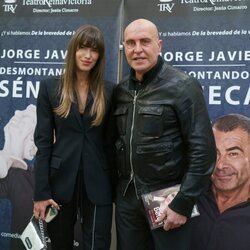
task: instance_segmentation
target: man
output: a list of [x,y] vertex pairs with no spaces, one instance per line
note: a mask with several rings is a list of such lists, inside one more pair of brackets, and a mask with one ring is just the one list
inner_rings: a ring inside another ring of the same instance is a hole
[[217,162],[211,179],[212,183],[209,189],[198,201],[198,207],[201,215],[192,219],[193,228],[191,245],[190,250],[250,250],[250,157],[250,118],[237,114],[232,114],[221,117],[214,123],[213,128],[217,150]]
[[[200,85],[197,81],[177,69],[165,64],[159,55],[161,50],[162,42],[159,38],[156,26],[150,21],[143,19],[138,19],[129,24],[126,28],[124,34],[124,44],[126,57],[131,69],[130,76],[121,81],[115,90],[114,99],[114,114],[117,133],[115,145],[116,149],[116,165],[118,169],[118,181],[116,203],[116,214],[117,242],[119,250],[142,250],[149,249],[180,250],[187,249],[189,236],[189,224],[188,220],[197,196],[203,191],[203,187],[208,181],[212,172],[216,156],[214,140],[209,118]],[[151,231],[147,222],[146,215],[140,195],[156,190],[172,186],[181,182],[180,190],[159,220],[164,220],[164,229],[162,228]]]

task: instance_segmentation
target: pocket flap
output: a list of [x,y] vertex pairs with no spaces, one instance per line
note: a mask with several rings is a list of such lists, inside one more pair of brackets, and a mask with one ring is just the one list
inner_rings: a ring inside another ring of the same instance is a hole
[[128,107],[126,106],[120,106],[114,111],[114,115],[123,115],[127,113]]
[[166,152],[171,152],[172,150],[172,144],[170,143],[158,143],[160,144],[143,145],[138,145],[136,149],[136,153],[139,154],[149,153]]
[[145,107],[140,107],[138,111],[139,114],[157,115],[160,116],[158,115],[162,115],[163,111],[163,106],[149,106]]
[[124,143],[120,138],[115,142],[115,146],[118,151],[124,149]]
[[62,161],[62,159],[58,157],[52,157],[51,160],[50,167],[52,168],[59,169]]

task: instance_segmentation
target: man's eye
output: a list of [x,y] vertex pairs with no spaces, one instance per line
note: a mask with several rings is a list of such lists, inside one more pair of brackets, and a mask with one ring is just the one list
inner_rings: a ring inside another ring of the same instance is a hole
[[148,46],[151,42],[151,40],[147,39],[143,39],[142,38],[141,43],[143,46]]
[[146,45],[150,43],[150,40],[147,39],[143,39],[141,42],[142,45]]
[[229,155],[231,157],[235,157],[239,155],[238,152],[230,152]]
[[129,40],[125,42],[125,45],[128,47],[134,47],[135,46],[135,42],[131,40]]

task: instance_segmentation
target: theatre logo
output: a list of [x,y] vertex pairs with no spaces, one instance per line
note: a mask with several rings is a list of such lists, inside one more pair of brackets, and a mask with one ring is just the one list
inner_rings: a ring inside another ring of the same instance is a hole
[[3,9],[4,13],[5,12],[15,13],[16,7],[17,7],[16,0],[4,0]]
[[159,0],[160,4],[159,2],[157,5],[159,8],[160,12],[167,12],[171,13],[175,4],[174,2],[173,4],[173,0]]

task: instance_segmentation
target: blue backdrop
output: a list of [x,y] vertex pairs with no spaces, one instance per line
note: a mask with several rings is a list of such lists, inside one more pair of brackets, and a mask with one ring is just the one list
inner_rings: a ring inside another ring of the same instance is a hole
[[[0,157],[10,153],[6,148],[6,141],[10,139],[5,127],[12,117],[18,116],[16,112],[26,110],[29,105],[36,104],[36,99],[39,88],[40,80],[49,76],[61,74],[68,41],[74,32],[80,25],[88,23],[98,26],[104,32],[106,47],[106,79],[116,82],[122,77],[128,73],[128,66],[121,50],[122,30],[129,22],[137,18],[146,18],[152,20],[158,27],[160,37],[163,41],[162,57],[166,62],[182,69],[199,80],[204,89],[204,93],[211,119],[212,120],[221,115],[229,113],[239,113],[249,116],[250,91],[249,82],[250,67],[249,18],[249,2],[242,0],[221,1],[211,0],[202,1],[180,0],[146,0],[61,0],[57,1],[13,0],[3,0],[0,4],[0,150]],[[32,200],[28,198],[32,196],[33,186],[32,174],[32,159],[27,159],[11,154],[13,166],[6,177],[0,178],[0,249],[23,249],[18,237],[28,222],[33,207]],[[15,203],[20,202],[20,197],[24,199],[26,194],[27,204],[18,207],[23,211],[15,211]],[[17,178],[14,183],[19,182],[21,188],[16,191],[11,179]],[[79,249],[80,239],[76,238],[75,249]],[[0,176],[4,168],[4,164],[0,159]],[[22,220],[17,218],[16,214],[25,214]],[[17,167],[21,165],[27,166],[24,170]]]

